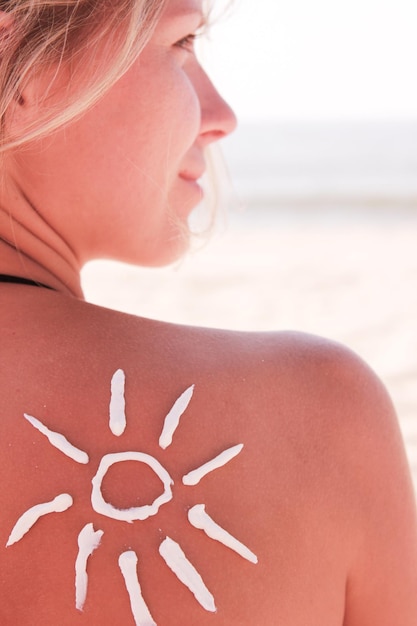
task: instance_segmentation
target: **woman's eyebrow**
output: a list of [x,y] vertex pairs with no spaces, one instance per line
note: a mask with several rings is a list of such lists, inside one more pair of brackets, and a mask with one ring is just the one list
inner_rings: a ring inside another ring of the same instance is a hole
[[191,8],[190,9],[184,8],[186,9],[176,11],[168,14],[167,17],[172,21],[179,21],[186,18],[195,18],[198,23],[198,28],[202,28],[207,25],[208,21],[207,15],[200,10]]

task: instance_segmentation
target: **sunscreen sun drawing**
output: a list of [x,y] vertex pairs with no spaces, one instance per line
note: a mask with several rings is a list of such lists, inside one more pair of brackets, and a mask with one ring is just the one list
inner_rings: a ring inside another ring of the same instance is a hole
[[[156,458],[140,451],[127,451],[103,455],[92,481],[91,504],[95,512],[112,519],[130,523],[141,521],[157,514],[161,506],[173,499],[172,487],[174,483],[169,473]],[[125,461],[134,461],[145,464],[151,468],[162,483],[162,492],[152,503],[126,509],[117,508],[103,498],[102,481],[111,466]],[[182,584],[187,587],[201,606],[208,612],[216,612],[214,597],[205,584],[201,575],[187,558],[179,544],[167,536],[159,546],[159,552],[168,567]],[[129,596],[131,610],[136,626],[157,626],[143,597],[137,571],[138,555],[131,549],[120,554],[118,564]],[[82,612],[87,597],[88,587],[87,565],[89,559],[99,547],[104,531],[94,530],[93,523],[87,523],[78,534],[78,552],[75,562],[75,608]],[[258,562],[256,555],[247,547],[214,521],[206,512],[204,504],[197,504],[188,510],[188,521],[195,528],[200,529],[210,538],[219,542],[253,564]],[[21,540],[40,518],[48,514],[64,512],[74,504],[71,494],[63,493],[56,496],[52,501],[39,503],[25,511],[14,525],[6,545],[8,547]],[[125,410],[125,373],[120,369],[112,376],[109,412],[109,428],[114,436],[119,437],[123,435],[127,424]],[[75,447],[60,433],[50,430],[36,418],[24,413],[25,419],[36,429],[49,440],[50,444],[77,463],[86,464],[90,463],[88,453]],[[192,398],[194,390],[193,384],[183,392],[166,415],[159,441],[160,448],[164,450],[170,446],[181,418]],[[243,443],[227,449],[206,463],[183,476],[183,485],[194,486],[209,473],[225,465],[242,452]]]

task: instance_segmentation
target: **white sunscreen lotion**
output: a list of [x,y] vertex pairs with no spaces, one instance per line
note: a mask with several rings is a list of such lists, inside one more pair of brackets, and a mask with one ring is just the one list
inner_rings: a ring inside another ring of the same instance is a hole
[[111,396],[109,409],[110,417],[110,431],[116,436],[120,436],[124,433],[126,426],[125,403],[125,374],[123,370],[119,369],[114,374],[111,381]]
[[136,553],[133,551],[126,551],[119,556],[119,566],[122,573],[129,596],[132,612],[136,626],[157,626],[151,615],[147,606],[143,598],[137,574],[137,565],[138,559]]
[[13,528],[6,545],[6,547],[10,546],[19,541],[35,524],[40,518],[48,514],[56,512],[64,512],[73,505],[73,498],[68,494],[61,494],[49,502],[37,504],[26,511],[18,520]]
[[78,545],[79,549],[75,564],[75,582],[76,608],[82,612],[84,605],[86,599],[88,582],[87,567],[87,561],[93,552],[99,545],[104,532],[102,530],[94,531],[93,524],[89,523],[80,531],[78,538]]
[[[93,489],[92,487],[91,501],[93,509],[97,512],[110,518],[131,523],[137,520],[143,521],[149,517],[157,514],[160,507],[171,500],[173,496],[171,487],[173,480],[163,466],[153,457],[147,454],[139,452],[122,452],[107,454],[101,459],[98,470],[92,481]],[[162,494],[153,501],[153,503],[127,509],[118,509],[104,499],[101,489],[104,477],[111,466],[125,461],[135,461],[143,463],[149,466],[159,478],[163,484],[164,489]]]
[[52,445],[73,460],[81,464],[86,464],[90,461],[87,453],[75,447],[61,434],[50,430],[45,426],[36,418],[30,415],[24,414],[25,419],[31,423],[34,427],[46,437]]
[[159,550],[160,554],[163,558],[168,566],[182,583],[192,592],[196,599],[204,609],[210,612],[216,612],[216,608],[213,596],[207,588],[200,575],[195,568],[186,557],[180,546],[168,537],[161,543]]
[[223,466],[239,454],[243,448],[243,444],[239,444],[226,450],[200,467],[190,472],[182,478],[183,485],[192,486],[196,486],[205,475]]
[[167,415],[165,419],[164,426],[159,441],[160,447],[165,450],[172,442],[173,436],[179,424],[181,416],[182,416],[189,404],[193,394],[194,388],[194,384],[187,389],[183,393],[176,401]]
[[198,529],[203,530],[207,536],[221,543],[234,551],[242,557],[255,564],[259,563],[256,555],[244,545],[219,525],[206,513],[204,504],[200,504],[191,508],[188,513],[188,518],[191,525]]

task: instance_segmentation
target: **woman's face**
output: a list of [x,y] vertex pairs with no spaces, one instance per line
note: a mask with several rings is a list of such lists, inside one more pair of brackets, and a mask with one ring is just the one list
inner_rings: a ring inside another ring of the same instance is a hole
[[150,41],[134,64],[97,104],[79,119],[46,139],[37,141],[17,153],[15,177],[25,194],[47,222],[71,245],[81,263],[95,257],[108,257],[145,265],[160,265],[176,259],[188,245],[186,223],[191,211],[201,199],[202,192],[197,182],[205,170],[205,147],[235,129],[235,117],[226,103],[221,99],[197,61],[193,50],[192,39],[202,20],[202,0],[169,0]]

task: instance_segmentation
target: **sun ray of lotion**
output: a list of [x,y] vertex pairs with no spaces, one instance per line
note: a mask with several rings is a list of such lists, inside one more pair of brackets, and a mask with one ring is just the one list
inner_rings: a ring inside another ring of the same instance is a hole
[[44,503],[37,504],[26,511],[17,521],[12,530],[6,545],[6,547],[10,546],[19,541],[35,524],[40,518],[50,513],[55,513],[64,512],[72,506],[73,500],[69,494],[60,494],[51,501]]
[[125,403],[125,374],[123,370],[118,369],[113,376],[111,382],[111,396],[109,409],[110,417],[110,421],[109,423],[111,431],[115,436],[120,436],[124,433],[126,426]]
[[165,561],[167,565],[184,585],[192,592],[196,599],[204,609],[210,612],[216,612],[216,608],[213,596],[207,588],[200,575],[195,568],[186,557],[180,546],[168,537],[160,544],[159,553]]
[[185,475],[182,480],[183,484],[189,486],[196,486],[205,475],[223,466],[239,454],[243,448],[243,444],[239,444],[226,450],[211,460],[194,470]]
[[219,525],[206,513],[204,504],[198,504],[191,508],[188,513],[188,518],[191,525],[198,529],[203,530],[207,536],[221,543],[252,563],[257,564],[258,560],[257,556],[248,548]]
[[50,430],[36,418],[27,414],[24,414],[25,419],[40,432],[45,435],[51,444],[67,456],[80,464],[86,464],[90,461],[87,453],[75,447],[61,434]]
[[75,564],[75,584],[76,608],[82,612],[84,605],[86,599],[88,582],[87,565],[88,559],[100,544],[104,531],[100,530],[94,532],[93,524],[89,522],[81,531],[78,536],[78,545],[79,549]]
[[169,412],[166,417],[161,435],[159,441],[159,446],[164,450],[171,445],[173,436],[179,424],[181,417],[187,408],[193,395],[194,385],[192,385],[184,391],[182,395],[178,398]]
[[119,560],[118,560],[120,569],[124,578],[125,584],[129,595],[132,613],[135,620],[136,626],[157,626],[151,615],[147,606],[143,598],[137,574],[137,565],[138,559],[136,553],[133,551],[126,551],[120,555]]

